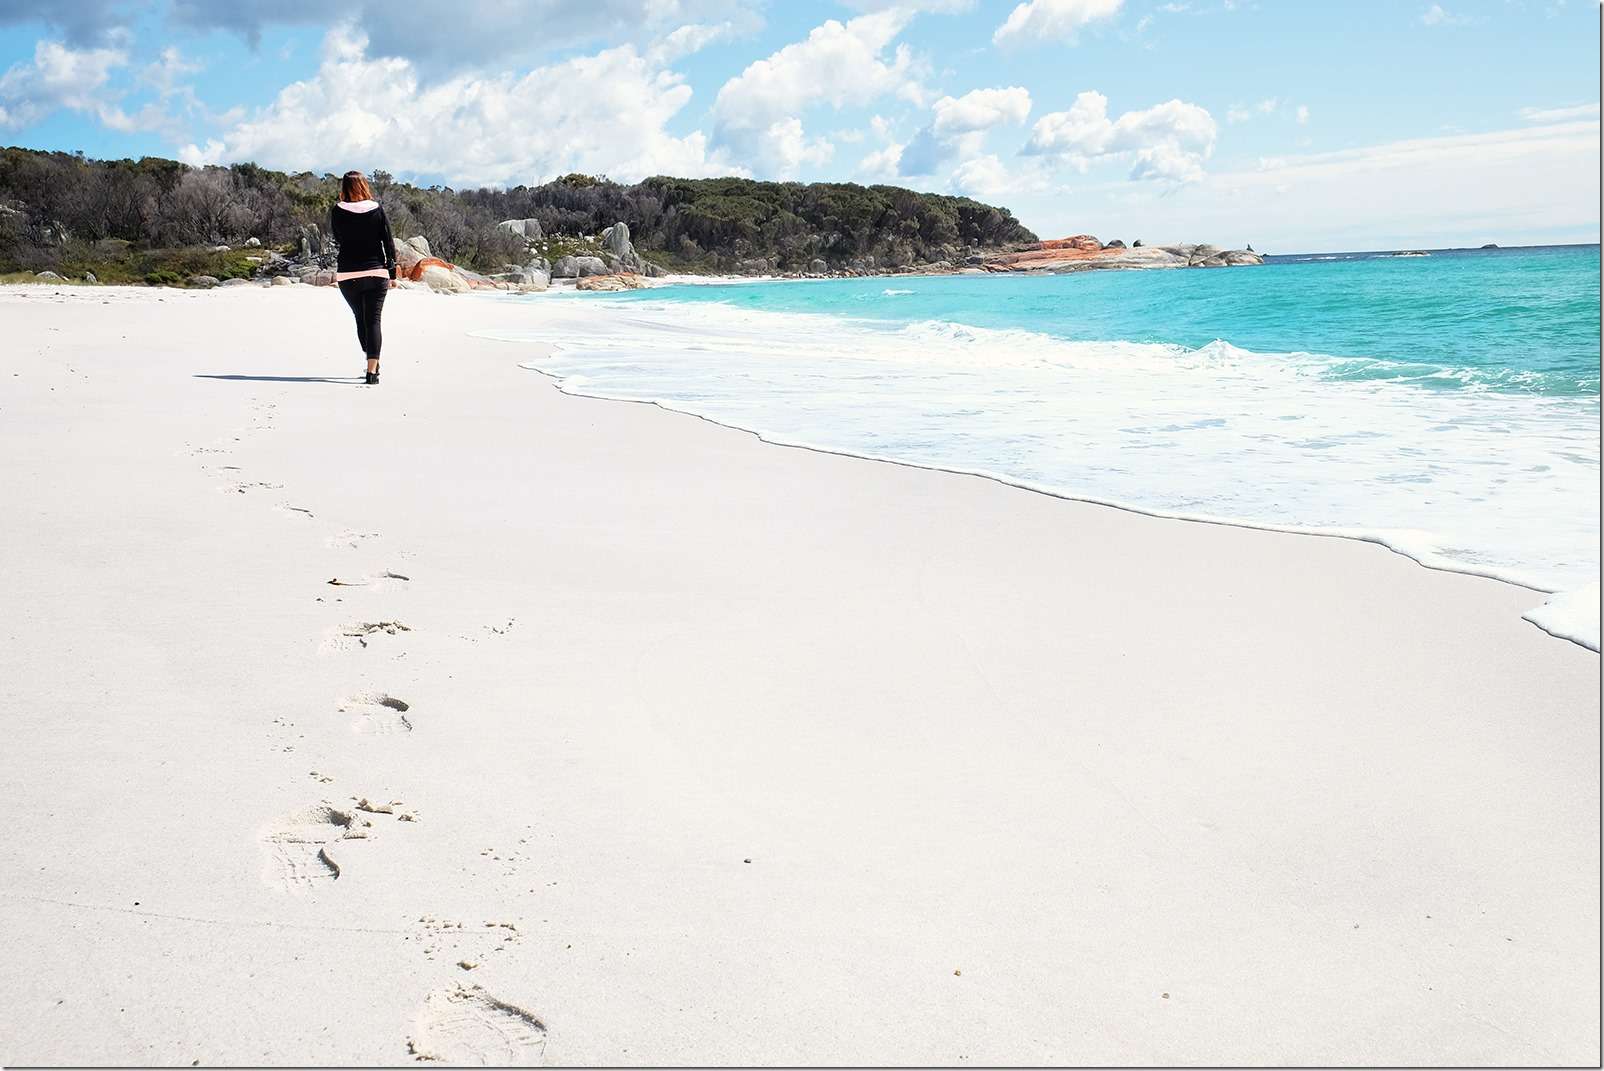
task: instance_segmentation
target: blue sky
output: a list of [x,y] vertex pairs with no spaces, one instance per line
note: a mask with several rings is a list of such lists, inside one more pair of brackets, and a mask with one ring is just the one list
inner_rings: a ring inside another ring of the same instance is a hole
[[81,0],[47,6],[35,0],[0,0],[0,142],[108,157],[164,155],[199,164],[249,159],[288,170],[386,169],[417,181],[463,186],[532,184],[575,169],[630,180],[654,173],[889,182],[1006,204],[1037,233],[1162,241],[1203,240],[1279,251],[1598,240],[1600,6],[1591,0],[1387,0],[1335,3],[1306,0],[845,0],[834,2],[703,0],[458,0],[446,22],[435,5],[297,0]]

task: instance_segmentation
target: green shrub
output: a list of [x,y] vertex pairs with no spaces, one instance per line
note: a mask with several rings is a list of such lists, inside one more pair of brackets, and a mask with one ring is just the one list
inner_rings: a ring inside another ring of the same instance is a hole
[[[869,255],[884,264],[918,264],[1036,240],[1007,210],[968,199],[880,184],[768,182],[732,177],[686,179],[657,176],[626,186],[601,176],[570,174],[542,185],[464,190],[409,185],[376,170],[371,177],[397,237],[423,235],[436,256],[488,273],[524,256],[523,242],[495,228],[502,219],[538,219],[548,240],[536,249],[548,258],[599,253],[593,236],[619,220],[628,224],[635,247],[650,260],[685,271],[729,270],[743,260],[760,258],[783,269],[803,269],[816,257],[838,267]],[[214,253],[207,247],[257,238],[264,256],[271,249],[293,254],[308,226],[325,230],[338,187],[337,176],[272,171],[253,164],[198,168],[158,158],[96,162],[80,155],[0,147],[0,272],[53,270],[72,277],[91,270],[105,283],[136,283],[156,276],[206,274],[223,279],[249,277],[256,268],[239,248]]]

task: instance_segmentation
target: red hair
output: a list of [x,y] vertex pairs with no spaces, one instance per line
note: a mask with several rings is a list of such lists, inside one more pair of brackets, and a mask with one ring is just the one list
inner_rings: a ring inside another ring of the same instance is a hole
[[340,200],[346,202],[355,202],[373,199],[372,190],[365,176],[359,171],[353,170],[345,173],[341,180],[341,187]]

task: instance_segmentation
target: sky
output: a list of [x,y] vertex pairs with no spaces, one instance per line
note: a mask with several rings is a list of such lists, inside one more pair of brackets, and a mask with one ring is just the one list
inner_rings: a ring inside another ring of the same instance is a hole
[[575,170],[630,182],[652,174],[888,183],[1002,204],[1044,238],[1091,232],[1104,240],[1201,241],[1279,252],[1599,241],[1600,4],[1593,0],[846,0],[456,0],[448,5],[376,0],[0,0],[0,144],[80,152],[97,159],[164,155],[197,165],[249,161],[288,171],[386,170],[413,182],[461,187],[533,185]]

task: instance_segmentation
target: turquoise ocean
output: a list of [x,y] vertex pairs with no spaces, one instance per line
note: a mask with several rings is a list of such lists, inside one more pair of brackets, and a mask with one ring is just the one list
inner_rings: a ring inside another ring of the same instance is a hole
[[[671,286],[627,293],[531,298],[529,330],[507,338],[556,344],[551,357],[529,363],[575,393],[654,402],[758,433],[768,440],[989,476],[1059,495],[1166,515],[1371,539],[1434,567],[1495,577],[1559,595],[1530,618],[1558,635],[1598,646],[1600,362],[1600,250],[1591,245],[1271,257],[1263,267],[1035,276],[912,276]],[[610,308],[602,329],[567,338],[542,327],[542,301],[600,302]]]

